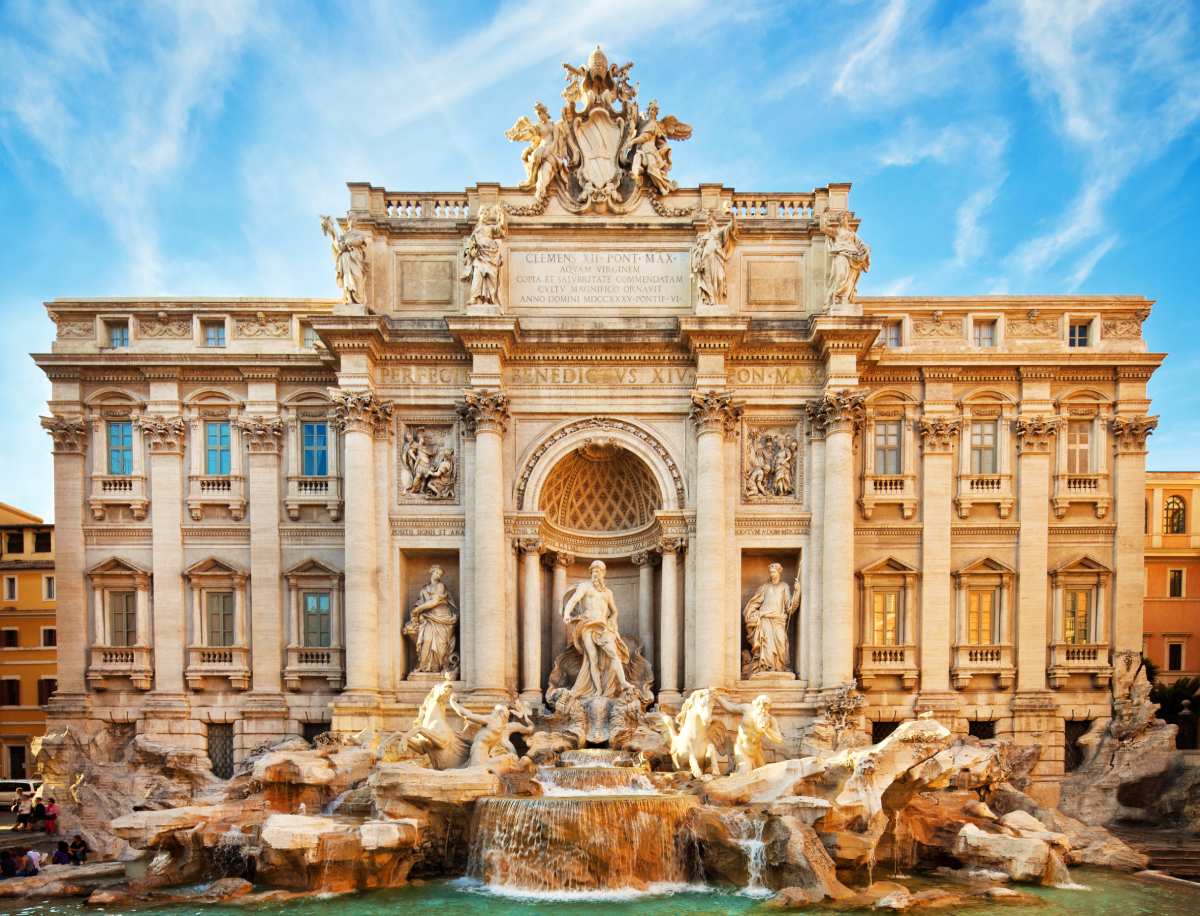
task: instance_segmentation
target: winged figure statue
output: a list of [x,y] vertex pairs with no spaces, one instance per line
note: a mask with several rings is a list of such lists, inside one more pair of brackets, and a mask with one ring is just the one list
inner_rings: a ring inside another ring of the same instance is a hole
[[677,188],[677,183],[670,179],[671,157],[670,140],[687,140],[692,134],[691,126],[670,115],[660,120],[658,101],[651,101],[644,116],[639,118],[636,103],[632,103],[628,131],[630,135],[623,145],[619,157],[622,162],[629,161],[630,173],[635,182],[641,181],[643,176],[652,185],[659,195],[666,195]]
[[509,141],[530,143],[521,156],[526,170],[526,179],[522,187],[533,188],[538,199],[543,198],[555,177],[563,171],[564,163],[571,154],[570,132],[563,121],[554,122],[544,104],[539,102],[535,104],[536,123],[524,115],[504,134]]

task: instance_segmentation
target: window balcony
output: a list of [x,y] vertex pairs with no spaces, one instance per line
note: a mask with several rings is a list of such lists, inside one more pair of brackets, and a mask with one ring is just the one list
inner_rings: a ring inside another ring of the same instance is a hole
[[202,521],[204,507],[208,505],[219,506],[228,509],[234,521],[241,521],[245,515],[246,502],[243,477],[232,475],[190,475],[187,501],[189,513],[194,521]]
[[322,507],[329,512],[330,520],[336,522],[340,520],[342,511],[341,478],[336,476],[288,476],[285,500],[285,508],[290,521],[299,521],[301,507],[307,505]]
[[996,677],[1000,689],[1010,688],[1015,677],[1014,646],[1005,644],[981,644],[955,645],[953,650],[952,677],[956,689],[963,689],[967,687],[972,677],[978,675]]
[[862,492],[859,502],[863,518],[869,520],[877,504],[900,504],[903,519],[911,519],[915,513],[917,499],[914,475],[900,474],[898,475],[864,475],[862,481]]
[[225,679],[234,690],[248,690],[250,685],[249,650],[246,646],[189,646],[185,671],[185,678],[189,688],[197,690],[202,688],[206,679]]
[[1108,476],[1104,474],[1088,473],[1086,474],[1061,474],[1055,475],[1053,502],[1054,511],[1057,518],[1063,519],[1071,502],[1089,503],[1093,504],[1096,518],[1105,518],[1111,505],[1111,497],[1109,491]]
[[871,689],[873,679],[879,677],[895,677],[901,679],[904,689],[909,690],[916,688],[919,672],[915,645],[863,645],[859,647],[859,679],[863,691]]
[[1094,679],[1096,688],[1107,688],[1111,677],[1112,667],[1109,656],[1109,645],[1100,643],[1072,644],[1055,643],[1051,645],[1051,662],[1048,672],[1049,685],[1056,690],[1063,687],[1072,675],[1091,675]]
[[1015,502],[1012,489],[1012,478],[1010,474],[993,473],[989,474],[959,474],[956,504],[960,518],[965,519],[969,517],[972,506],[976,504],[995,504],[999,506],[1000,518],[1009,518]]
[[130,508],[134,521],[144,521],[147,515],[148,503],[146,480],[145,476],[117,475],[93,475],[89,505],[94,520],[101,521],[105,519],[108,508],[126,506]]
[[325,679],[332,690],[340,690],[343,684],[344,674],[343,648],[339,647],[309,647],[292,645],[287,647],[287,663],[283,673],[286,690],[301,691],[304,678]]
[[126,680],[136,689],[146,691],[151,689],[154,671],[152,649],[145,646],[92,646],[90,653],[90,660],[86,677],[88,684],[99,691],[114,686],[122,686]]

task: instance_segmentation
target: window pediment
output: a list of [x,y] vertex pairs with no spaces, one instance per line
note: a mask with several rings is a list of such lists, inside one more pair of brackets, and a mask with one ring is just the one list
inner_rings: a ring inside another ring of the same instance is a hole
[[893,557],[887,557],[867,565],[858,571],[858,576],[864,578],[889,575],[914,576],[918,574],[917,569]]
[[247,572],[225,561],[215,558],[207,558],[196,563],[186,569],[184,575],[186,579],[203,581],[207,584],[217,580],[239,582],[244,581],[247,577]]
[[992,557],[982,557],[965,565],[953,573],[957,577],[986,576],[1015,576],[1015,569]]
[[88,577],[111,576],[135,576],[148,577],[151,572],[134,563],[121,557],[111,557],[90,568],[87,572]]
[[285,579],[295,585],[320,583],[334,585],[341,581],[342,573],[315,559],[307,559],[295,565],[283,574]]

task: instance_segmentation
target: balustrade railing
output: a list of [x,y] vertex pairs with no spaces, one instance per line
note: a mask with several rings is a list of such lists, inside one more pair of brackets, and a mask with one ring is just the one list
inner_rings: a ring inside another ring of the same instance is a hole
[[104,689],[110,679],[117,678],[123,679],[128,678],[136,689],[150,690],[153,676],[153,650],[147,646],[116,646],[94,645],[90,648],[88,669],[86,677],[89,683],[97,689]]
[[772,219],[801,220],[814,218],[814,195],[738,195],[733,198],[730,212],[738,218],[750,220],[759,219]]
[[384,206],[386,214],[389,218],[409,220],[420,219],[462,220],[470,218],[469,203],[466,197],[451,195],[423,194],[399,194],[389,193],[384,196]]
[[304,678],[324,678],[332,689],[341,689],[344,671],[343,649],[339,647],[313,647],[292,645],[287,648],[287,660],[284,672],[285,685],[288,690],[297,691],[301,689]]

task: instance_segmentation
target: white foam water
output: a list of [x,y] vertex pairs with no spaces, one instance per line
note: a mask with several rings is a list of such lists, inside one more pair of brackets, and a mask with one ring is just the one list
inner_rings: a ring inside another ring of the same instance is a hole
[[580,902],[625,902],[656,897],[667,897],[683,893],[703,894],[718,893],[717,889],[703,883],[662,882],[652,883],[644,888],[611,888],[600,890],[575,891],[559,890],[528,890],[505,885],[491,885],[474,878],[464,877],[449,881],[450,885],[470,893],[508,899],[563,903]]

